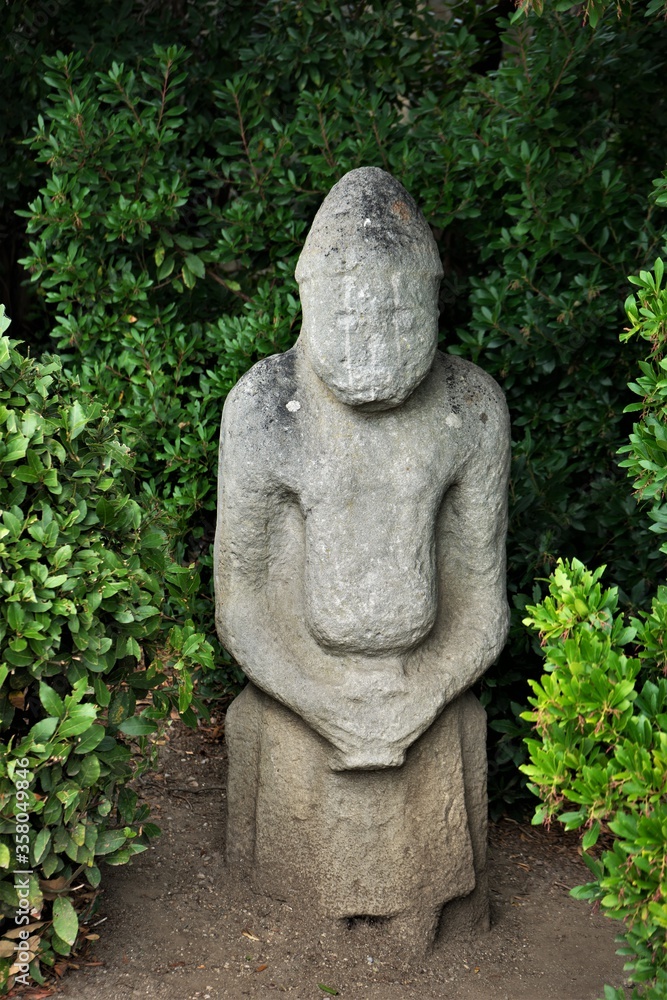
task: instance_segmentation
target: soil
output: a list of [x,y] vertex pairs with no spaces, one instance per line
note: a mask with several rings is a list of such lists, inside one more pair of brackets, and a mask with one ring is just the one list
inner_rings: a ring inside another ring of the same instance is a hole
[[415,964],[397,948],[382,925],[339,926],[318,917],[309,900],[285,894],[284,902],[256,894],[242,878],[229,871],[223,863],[225,812],[226,756],[220,727],[192,732],[176,724],[161,751],[159,771],[141,779],[139,787],[163,832],[156,844],[127,867],[106,869],[100,908],[89,929],[101,936],[56,986],[57,996],[71,1000],[127,1000],[138,996],[162,1000],[238,1000],[283,994],[310,1000],[335,995],[358,1000],[597,1000],[606,984],[623,986],[622,960],[614,953],[618,925],[567,894],[570,887],[588,880],[574,836],[503,820],[490,827],[491,932],[473,940],[440,943],[428,959]]

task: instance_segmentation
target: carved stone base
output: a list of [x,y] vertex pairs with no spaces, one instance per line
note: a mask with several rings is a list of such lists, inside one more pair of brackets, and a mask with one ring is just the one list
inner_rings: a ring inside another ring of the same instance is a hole
[[403,767],[384,770],[335,772],[328,767],[332,748],[294,713],[249,684],[228,710],[226,724],[229,763],[227,861],[248,871],[260,891],[285,899],[287,886],[309,894],[318,901],[322,914],[340,920],[379,918],[418,954],[430,950],[438,936],[456,936],[488,929],[489,919],[486,868],[487,818],[486,775],[486,713],[470,691],[448,706],[431,728],[409,749]]

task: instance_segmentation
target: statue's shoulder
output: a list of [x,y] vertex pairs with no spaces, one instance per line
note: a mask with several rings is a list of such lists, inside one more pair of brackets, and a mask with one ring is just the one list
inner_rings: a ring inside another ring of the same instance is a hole
[[436,355],[435,368],[441,388],[446,394],[449,404],[454,412],[482,414],[504,423],[507,418],[507,405],[503,391],[493,377],[471,361],[463,358],[438,351]]
[[294,348],[282,354],[272,355],[256,363],[236,384],[228,395],[225,404],[226,420],[240,420],[244,422],[258,420],[265,425],[272,420],[278,407],[291,397],[296,385],[296,361]]
[[264,479],[269,470],[279,470],[286,465],[293,449],[292,436],[284,431],[292,429],[294,423],[288,402],[293,400],[296,376],[293,350],[284,354],[268,357],[255,364],[237,383],[228,395],[223,409],[221,443],[227,475],[239,474],[248,477],[254,473]]

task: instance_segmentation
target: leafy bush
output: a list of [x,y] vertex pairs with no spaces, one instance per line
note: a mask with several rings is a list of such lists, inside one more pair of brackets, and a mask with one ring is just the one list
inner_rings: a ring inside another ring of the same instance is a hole
[[[155,515],[142,508],[128,491],[134,460],[113,422],[109,409],[64,379],[58,359],[46,357],[39,363],[20,355],[14,341],[0,338],[0,715],[4,755],[0,761],[0,913],[4,924],[0,941],[0,986],[6,986],[18,969],[12,962],[19,939],[29,954],[31,976],[41,982],[40,963],[51,965],[57,954],[68,954],[90,912],[94,891],[79,918],[69,896],[74,881],[82,871],[93,891],[100,883],[99,861],[121,865],[146,847],[149,839],[158,832],[127,782],[150,765],[154,749],[147,739],[176,705],[192,718],[192,664],[211,664],[211,648],[189,621],[173,627],[165,620],[165,579],[183,610],[188,590],[198,588],[196,575],[170,562],[167,539]],[[29,870],[28,910],[21,910],[14,870]],[[8,325],[0,308],[0,335]],[[29,915],[29,924],[15,919],[21,913]]]
[[[667,405],[667,360],[663,357],[664,346],[667,342],[667,288],[664,284],[664,263],[659,257],[655,263],[653,272],[645,271],[629,279],[638,289],[638,298],[632,294],[626,301],[626,312],[631,325],[621,337],[624,341],[636,334],[651,344],[651,356],[639,365],[642,375],[628,387],[642,397],[641,401],[626,406],[626,412],[641,412],[641,418],[634,426],[628,442],[618,452],[628,457],[620,463],[634,479],[634,485],[638,498],[649,505],[649,516],[652,521],[651,531],[661,535],[667,533],[667,429],[665,425],[665,416]],[[664,178],[657,182],[656,202],[667,206],[667,170]],[[667,552],[667,541],[660,545],[660,552]]]
[[[667,983],[667,899],[664,894],[667,859],[667,804],[664,793],[667,776],[667,681],[664,676],[641,680],[642,658],[626,656],[625,647],[634,640],[644,655],[659,618],[661,646],[667,638],[667,587],[660,587],[649,618],[634,618],[629,626],[618,611],[618,588],[602,589],[599,582],[604,566],[591,573],[577,560],[560,562],[550,579],[549,595],[539,605],[527,607],[526,623],[539,632],[544,645],[546,675],[532,682],[534,710],[523,715],[534,724],[538,738],[526,739],[531,763],[521,766],[530,779],[530,788],[543,801],[534,814],[536,823],[558,819],[568,829],[583,829],[584,859],[595,877],[593,882],[572,891],[576,898],[598,901],[607,916],[627,921],[623,949],[633,981]],[[613,834],[613,846],[595,860],[590,853],[602,829]],[[657,987],[644,996],[665,996]],[[624,996],[614,991],[607,997]]]
[[[667,993],[667,800],[667,586],[659,586],[651,608],[626,622],[618,607],[618,588],[602,590],[599,582],[604,566],[590,573],[579,560],[560,562],[549,582],[549,595],[540,604],[528,607],[525,623],[540,633],[548,671],[539,682],[532,681],[534,710],[523,715],[534,724],[539,739],[526,739],[531,762],[521,768],[529,776],[531,789],[542,801],[535,814],[535,823],[557,818],[569,829],[586,828],[581,845],[595,881],[574,891],[576,897],[598,901],[606,915],[626,921],[623,949],[633,982],[646,984],[646,991],[634,990],[633,996],[657,1000]],[[664,265],[659,257],[652,272],[644,271],[630,279],[640,291],[625,301],[630,325],[622,339],[638,334],[652,346],[649,358],[640,364],[641,377],[629,386],[643,398],[626,409],[642,413],[621,453],[628,457],[621,463],[634,478],[638,497],[650,505],[651,529],[660,534],[667,532],[667,381],[663,353],[667,338],[667,290],[663,287]],[[595,860],[588,853],[597,842],[601,829],[611,832],[614,843]],[[606,987],[605,1000],[622,1000],[625,993]],[[623,649],[634,641],[635,657],[627,657]],[[664,199],[663,180],[657,186]]]

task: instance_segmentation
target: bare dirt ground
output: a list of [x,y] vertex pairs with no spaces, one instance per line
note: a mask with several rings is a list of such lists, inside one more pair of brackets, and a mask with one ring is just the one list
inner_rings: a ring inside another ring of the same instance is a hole
[[288,895],[282,903],[257,894],[224,867],[225,745],[210,732],[191,733],[176,725],[162,753],[159,772],[143,780],[140,787],[164,833],[160,840],[130,867],[106,870],[96,932],[101,936],[56,987],[58,996],[70,1000],[123,1000],[142,996],[161,1000],[204,1000],[256,998],[285,993],[307,1000],[335,995],[359,1000],[591,1000],[601,997],[605,983],[623,985],[622,961],[615,953],[616,924],[568,896],[569,887],[586,881],[587,870],[577,855],[575,839],[555,831],[549,832],[505,820],[490,827],[492,931],[476,940],[440,944],[430,958],[415,965],[399,953],[382,926],[359,925],[350,930],[319,919],[310,909],[310,900]]

